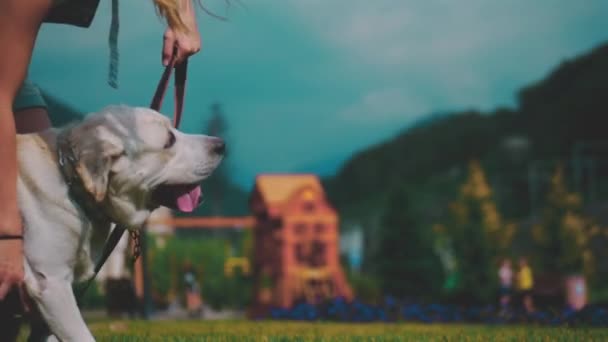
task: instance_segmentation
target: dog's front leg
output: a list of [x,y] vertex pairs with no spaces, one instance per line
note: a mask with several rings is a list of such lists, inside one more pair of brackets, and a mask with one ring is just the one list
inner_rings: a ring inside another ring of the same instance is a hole
[[84,321],[77,305],[70,283],[63,279],[49,278],[42,280],[41,288],[36,299],[40,312],[48,324],[53,334],[61,341],[67,342],[70,341],[95,341]]

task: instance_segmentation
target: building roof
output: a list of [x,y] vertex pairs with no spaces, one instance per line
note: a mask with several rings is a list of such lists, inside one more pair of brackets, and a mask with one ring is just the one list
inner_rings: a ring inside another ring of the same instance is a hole
[[306,186],[309,186],[319,192],[324,193],[321,183],[317,175],[311,174],[261,174],[256,177],[256,186],[263,200],[266,205],[280,205],[286,202],[294,192]]

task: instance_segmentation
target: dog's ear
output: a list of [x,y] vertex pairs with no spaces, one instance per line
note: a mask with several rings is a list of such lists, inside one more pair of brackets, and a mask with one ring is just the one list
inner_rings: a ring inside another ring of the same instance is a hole
[[75,166],[75,170],[78,174],[85,188],[94,198],[98,203],[105,199],[108,187],[111,168],[114,161],[124,153],[124,146],[118,136],[102,125],[85,125],[72,129],[70,136],[70,140],[77,162]]

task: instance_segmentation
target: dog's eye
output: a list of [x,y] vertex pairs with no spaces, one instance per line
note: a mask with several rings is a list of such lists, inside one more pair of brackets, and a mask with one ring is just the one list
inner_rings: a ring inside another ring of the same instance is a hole
[[168,139],[164,146],[165,149],[171,148],[175,143],[176,142],[176,138],[173,132],[169,131],[169,134]]

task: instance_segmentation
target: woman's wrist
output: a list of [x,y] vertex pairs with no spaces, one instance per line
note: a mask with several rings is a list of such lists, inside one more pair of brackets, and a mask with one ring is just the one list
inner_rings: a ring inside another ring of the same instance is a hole
[[23,233],[22,229],[10,229],[6,228],[8,229],[1,229],[0,232],[0,240],[11,240],[22,239],[23,237]]
[[4,216],[4,218],[0,218],[0,240],[3,236],[8,237],[19,237],[23,235],[22,223],[20,219],[8,219],[9,215],[4,213],[0,213],[1,216]]
[[19,234],[20,235],[10,234],[0,234],[0,241],[11,240],[22,240],[23,238],[23,236]]
[[187,29],[193,29],[193,24],[196,24],[196,14],[194,0],[180,0],[179,4],[179,8],[178,13],[179,11],[180,18],[184,24],[189,28]]

